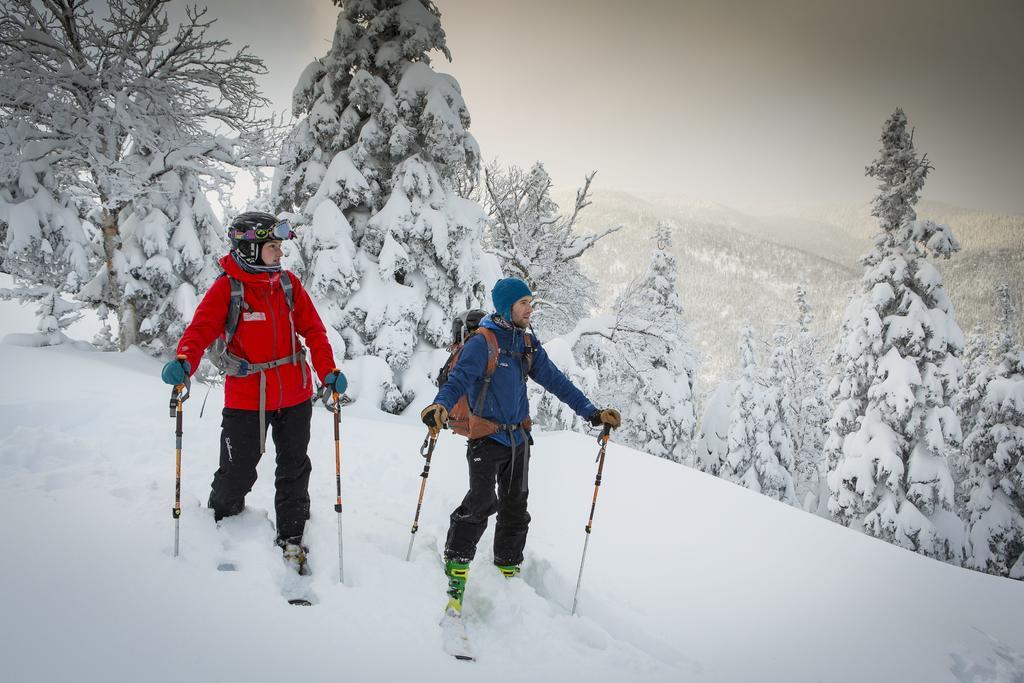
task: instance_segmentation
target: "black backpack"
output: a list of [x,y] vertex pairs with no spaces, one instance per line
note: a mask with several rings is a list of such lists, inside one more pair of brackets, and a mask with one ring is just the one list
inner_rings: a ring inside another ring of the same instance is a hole
[[478,330],[481,321],[486,315],[485,311],[478,309],[474,309],[463,312],[452,321],[452,341],[448,348],[450,355],[438,372],[438,379],[437,383],[439,388],[445,384],[463,346],[470,336]]

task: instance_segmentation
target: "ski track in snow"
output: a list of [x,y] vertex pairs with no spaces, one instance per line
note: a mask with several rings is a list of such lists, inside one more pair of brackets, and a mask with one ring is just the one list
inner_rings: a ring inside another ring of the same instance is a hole
[[[442,653],[439,621],[446,597],[440,558],[449,515],[466,490],[463,440],[446,433],[437,445],[411,561],[404,561],[419,484],[421,428],[414,420],[345,410],[342,427],[345,585],[339,585],[331,414],[317,408],[313,428],[312,518],[305,533],[317,606],[293,608],[280,595],[285,567],[273,542],[273,453],[265,456],[245,514],[216,526],[205,502],[217,458],[219,391],[211,393],[205,418],[197,417],[205,387],[185,407],[180,558],[173,558],[174,431],[157,362],[133,353],[118,355],[0,345],[0,372],[8,379],[0,399],[0,511],[8,551],[0,555],[0,652],[10,681],[84,681],[279,680],[444,681],[468,675],[501,681],[874,680],[1022,681],[1021,583],[976,574],[919,557],[701,474],[611,444],[576,617],[569,615],[593,484],[594,439],[565,433],[538,435],[531,472],[531,533],[522,575],[507,581],[491,564],[493,519],[471,567],[464,614],[477,663],[457,662]],[[237,572],[216,570],[225,558],[237,563]]]

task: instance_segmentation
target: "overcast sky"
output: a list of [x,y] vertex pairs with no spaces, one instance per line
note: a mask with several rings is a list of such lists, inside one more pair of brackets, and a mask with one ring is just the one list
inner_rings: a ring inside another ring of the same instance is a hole
[[[924,190],[925,198],[973,208],[1024,213],[1024,2],[762,0],[702,2],[658,0],[437,0],[453,61],[436,55],[433,66],[459,80],[484,157],[525,165],[542,160],[558,185],[576,185],[589,170],[597,170],[599,186],[635,191],[662,192],[759,211],[806,203],[867,202],[874,186],[862,171],[875,155],[882,124],[896,106],[903,107],[916,130],[915,141],[936,167]],[[303,66],[327,52],[339,10],[328,0],[210,0],[211,12],[222,18],[213,32],[250,45],[271,69],[264,86],[278,110],[290,109],[290,93]]]

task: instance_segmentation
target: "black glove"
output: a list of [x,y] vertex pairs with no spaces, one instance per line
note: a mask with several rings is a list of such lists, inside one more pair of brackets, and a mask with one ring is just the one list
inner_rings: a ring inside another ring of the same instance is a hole
[[440,431],[444,426],[448,418],[448,412],[442,405],[434,403],[430,405],[421,412],[421,418],[424,424],[432,430]]
[[616,409],[608,408],[597,410],[591,414],[588,419],[594,427],[600,427],[606,424],[613,429],[617,428],[621,426],[621,415]]

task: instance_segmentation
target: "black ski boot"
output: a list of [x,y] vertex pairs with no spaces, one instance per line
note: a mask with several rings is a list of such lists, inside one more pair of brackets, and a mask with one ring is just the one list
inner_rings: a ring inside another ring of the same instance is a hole
[[285,563],[298,574],[304,576],[310,573],[307,562],[308,547],[302,545],[302,536],[295,536],[286,538],[277,538],[276,543],[282,550]]

